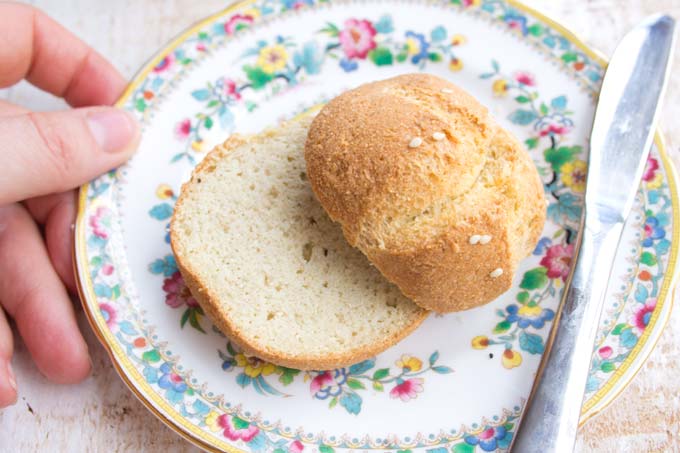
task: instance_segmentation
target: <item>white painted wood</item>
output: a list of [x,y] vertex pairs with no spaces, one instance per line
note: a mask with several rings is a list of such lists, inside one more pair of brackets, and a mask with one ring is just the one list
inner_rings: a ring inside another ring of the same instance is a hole
[[[141,405],[118,378],[105,352],[88,326],[81,309],[78,309],[80,325],[89,345],[93,361],[93,374],[82,385],[60,386],[49,383],[39,374],[21,340],[15,336],[16,351],[13,361],[20,392],[18,404],[0,412],[0,452],[157,452],[192,452],[199,451],[167,428]],[[676,309],[657,347],[637,377],[616,402],[583,429],[579,439],[578,449],[585,452],[680,451],[680,395],[677,389],[677,377],[680,373],[680,312]],[[156,50],[193,22],[226,6],[229,0],[110,0],[34,0],[33,2],[112,61],[129,78]],[[532,5],[565,23],[589,42],[609,54],[618,39],[639,19],[652,12],[667,11],[680,18],[680,2],[676,0],[526,0]],[[666,100],[663,118],[669,150],[677,165],[680,143],[680,130],[674,127],[680,115],[680,57],[676,56],[672,82]],[[63,109],[65,104],[24,83],[0,92],[0,98],[39,110]]]

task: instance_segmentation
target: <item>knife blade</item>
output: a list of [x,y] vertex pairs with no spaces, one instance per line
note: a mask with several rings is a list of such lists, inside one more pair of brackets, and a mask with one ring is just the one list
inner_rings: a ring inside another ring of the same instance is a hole
[[617,47],[606,70],[597,106],[590,139],[589,167],[586,186],[585,205],[578,250],[566,294],[554,323],[543,360],[511,448],[516,453],[573,452],[592,353],[608,281],[624,223],[631,210],[652,143],[661,100],[667,83],[675,40],[675,19],[665,15],[655,15],[649,17],[626,35]]

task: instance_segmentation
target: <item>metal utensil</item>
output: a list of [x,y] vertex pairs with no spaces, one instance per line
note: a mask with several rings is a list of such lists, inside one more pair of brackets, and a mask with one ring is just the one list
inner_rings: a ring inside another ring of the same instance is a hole
[[573,451],[589,367],[608,280],[624,223],[631,210],[653,139],[654,127],[659,111],[660,100],[665,90],[675,38],[675,19],[664,15],[656,15],[648,18],[626,35],[617,47],[606,71],[592,128],[584,216],[579,251],[572,271],[571,282],[551,334],[549,353],[544,358],[511,449],[517,453]]

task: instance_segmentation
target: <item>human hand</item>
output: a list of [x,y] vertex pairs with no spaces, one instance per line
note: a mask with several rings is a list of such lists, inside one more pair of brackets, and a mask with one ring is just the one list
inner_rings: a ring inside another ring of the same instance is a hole
[[132,116],[112,107],[101,107],[113,103],[125,87],[125,80],[105,59],[40,11],[25,5],[0,2],[0,88],[8,87],[23,79],[65,100],[75,109],[58,112],[32,112],[21,107],[0,101],[0,316],[0,408],[12,404],[17,400],[16,382],[10,365],[14,340],[5,313],[13,319],[39,370],[50,380],[60,383],[77,383],[89,374],[91,365],[86,344],[78,328],[69,294],[76,291],[71,254],[73,238],[71,228],[76,212],[76,198],[73,188],[123,163],[135,149],[139,140],[139,128]]

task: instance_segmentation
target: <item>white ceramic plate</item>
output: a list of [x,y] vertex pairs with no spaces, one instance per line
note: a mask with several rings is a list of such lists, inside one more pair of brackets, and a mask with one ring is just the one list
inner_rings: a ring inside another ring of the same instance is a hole
[[[508,447],[537,368],[570,265],[582,207],[589,130],[605,61],[563,28],[513,0],[379,1],[258,0],[241,2],[191,28],[166,47],[136,77],[118,104],[136,114],[144,126],[140,152],[126,165],[82,187],[76,233],[78,276],[84,308],[124,380],[148,407],[176,431],[207,450],[282,452],[360,450],[494,451]],[[442,75],[471,92],[526,144],[542,176],[550,203],[546,227],[535,254],[523,261],[513,288],[493,303],[467,312],[429,318],[414,334],[378,357],[344,369],[302,373],[246,358],[215,330],[184,286],[168,245],[167,226],[181,184],[208,150],[234,132],[256,132],[365,82],[416,70]],[[657,140],[620,247],[594,354],[582,420],[598,412],[622,390],[652,349],[671,310],[670,294],[678,245],[677,202],[674,173]]]

